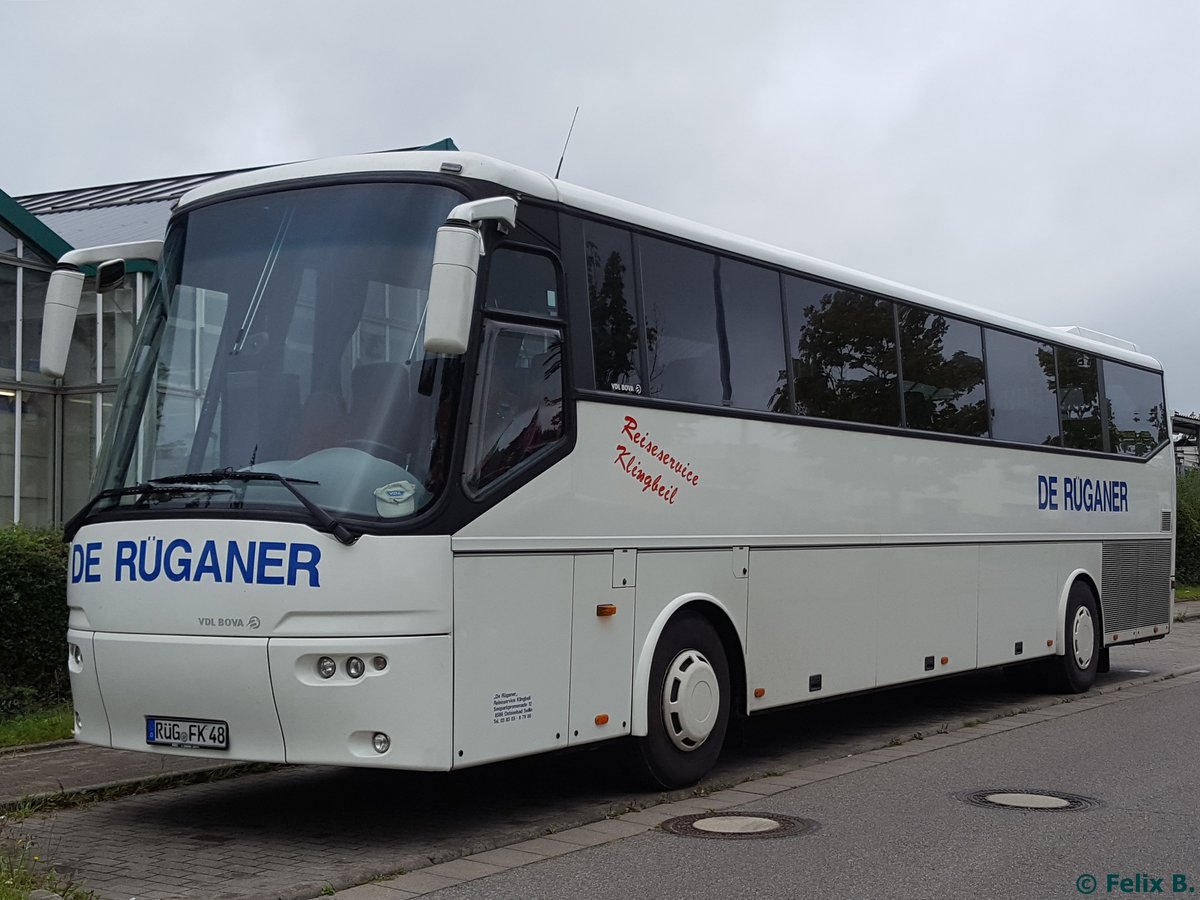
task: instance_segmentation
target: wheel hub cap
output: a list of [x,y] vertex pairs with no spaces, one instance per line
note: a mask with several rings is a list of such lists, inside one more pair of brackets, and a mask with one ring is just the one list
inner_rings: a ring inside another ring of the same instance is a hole
[[664,683],[662,708],[664,724],[668,735],[675,746],[684,751],[691,751],[702,745],[714,728],[720,708],[720,693],[716,674],[711,664],[703,654],[690,648],[679,653],[668,668]]
[[1081,669],[1087,669],[1092,659],[1095,636],[1093,621],[1089,611],[1084,607],[1080,607],[1077,611],[1073,624],[1072,631],[1073,650],[1076,661]]

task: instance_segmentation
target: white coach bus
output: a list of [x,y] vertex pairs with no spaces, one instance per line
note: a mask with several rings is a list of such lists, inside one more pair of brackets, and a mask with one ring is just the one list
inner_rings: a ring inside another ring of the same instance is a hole
[[1171,624],[1174,479],[1161,367],[1133,345],[1084,330],[1037,326],[720,232],[466,152],[373,153],[223,177],[182,197],[163,242],[75,251],[63,258],[48,295],[42,366],[61,373],[85,266],[98,263],[101,286],[133,257],[158,260],[88,504],[70,523],[69,656],[78,740],[100,745],[213,758],[443,770],[627,736],[650,778],[667,787],[694,782],[716,762],[731,717],[963,671],[1033,662],[1062,690],[1086,690],[1114,645],[1164,637]]

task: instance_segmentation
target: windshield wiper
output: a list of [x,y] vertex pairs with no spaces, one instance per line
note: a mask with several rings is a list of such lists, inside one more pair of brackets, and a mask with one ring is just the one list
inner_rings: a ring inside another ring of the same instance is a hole
[[340,542],[346,545],[354,544],[359,536],[334,519],[329,513],[306,497],[295,485],[300,484],[317,485],[318,481],[306,479],[290,479],[276,473],[236,470],[228,468],[204,472],[167,476],[136,485],[102,491],[86,503],[64,526],[65,540],[71,540],[93,508],[103,500],[132,495],[176,495],[201,492],[209,493],[232,492],[231,488],[216,486],[221,481],[267,481],[282,484],[305,508],[323,531],[330,533]]
[[148,495],[160,495],[177,496],[190,493],[231,493],[233,489],[205,484],[169,483],[162,481],[152,481],[130,486],[104,490],[93,497],[74,515],[64,525],[64,539],[70,541],[81,526],[83,521],[96,505],[105,500],[126,496],[137,495],[144,497]]
[[352,532],[331,516],[328,512],[305,496],[295,485],[299,484],[318,485],[318,481],[308,479],[288,478],[277,473],[261,471],[247,471],[224,468],[207,472],[183,474],[155,479],[149,483],[156,486],[170,486],[179,484],[196,485],[225,481],[260,482],[274,482],[282,485],[301,503],[323,530],[331,534],[344,545],[353,545],[360,536]]

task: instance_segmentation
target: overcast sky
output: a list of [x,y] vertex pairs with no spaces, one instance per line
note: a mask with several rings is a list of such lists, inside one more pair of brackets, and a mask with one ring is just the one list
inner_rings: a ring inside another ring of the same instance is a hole
[[398,0],[128,0],[0,0],[3,137],[0,141],[0,188],[12,195],[226,169],[404,146],[453,137],[459,146],[552,174],[575,107],[581,108],[562,174],[566,180],[948,296],[1051,325],[1079,324],[1136,342],[1166,366],[1169,407],[1188,413],[1200,406],[1200,19],[1199,0],[824,0],[658,3],[653,0],[402,2]]

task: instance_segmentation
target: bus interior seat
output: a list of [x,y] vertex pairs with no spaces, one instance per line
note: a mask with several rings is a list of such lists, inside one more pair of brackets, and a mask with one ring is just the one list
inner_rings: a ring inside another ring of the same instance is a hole
[[405,454],[419,449],[421,417],[413,405],[424,407],[425,398],[416,394],[413,381],[419,374],[419,369],[415,374],[407,363],[381,362],[360,365],[351,372],[351,388],[349,410],[346,421],[344,441],[364,441],[382,445],[403,454],[392,454],[392,460],[407,466],[408,460]]

